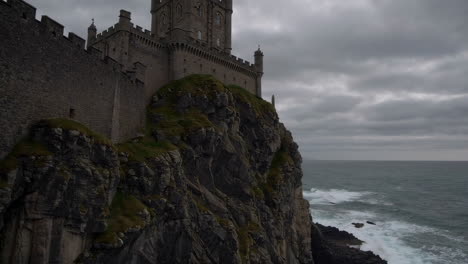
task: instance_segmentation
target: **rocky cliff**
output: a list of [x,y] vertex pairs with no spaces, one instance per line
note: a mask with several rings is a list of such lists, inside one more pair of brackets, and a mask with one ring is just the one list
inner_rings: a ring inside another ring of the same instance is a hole
[[308,204],[302,197],[301,172],[301,157],[291,135],[280,122],[273,106],[238,87],[227,87],[211,77],[195,75],[172,83],[160,90],[147,110],[147,125],[141,136],[123,144],[114,145],[107,139],[73,120],[59,119],[43,120],[32,127],[29,136],[23,139],[0,164],[0,263],[84,263],[128,263],[135,264],[158,263],[249,263],[338,264],[386,263],[371,253],[363,253],[347,246],[347,242],[358,240],[341,232],[312,224]]
[[143,263],[313,263],[311,247],[311,221],[308,204],[302,197],[300,155],[291,135],[279,121],[273,106],[238,87],[227,87],[209,76],[191,76],[170,84],[159,91],[148,110],[147,128],[140,137],[121,145],[112,145],[108,140],[71,120],[47,119],[32,127],[31,132],[0,164],[0,197],[1,263]]

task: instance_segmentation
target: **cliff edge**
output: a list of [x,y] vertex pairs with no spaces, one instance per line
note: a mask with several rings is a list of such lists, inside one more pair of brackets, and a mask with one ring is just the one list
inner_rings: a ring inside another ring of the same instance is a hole
[[308,204],[302,197],[300,155],[290,134],[279,121],[273,106],[238,87],[228,87],[209,76],[194,75],[167,85],[158,92],[148,110],[147,128],[140,137],[124,144],[114,146],[107,140],[72,120],[55,119],[41,121],[33,127],[29,137],[20,142],[0,165],[1,180],[0,187],[1,263],[151,263],[312,263],[310,218]]
[[107,139],[73,120],[63,119],[43,120],[32,127],[30,132],[0,164],[0,263],[275,263],[306,264],[338,263],[345,264],[331,249],[312,223],[308,203],[302,198],[302,184],[301,157],[291,135],[280,122],[273,106],[239,87],[226,86],[209,76],[195,75],[171,83],[158,91],[147,110],[147,125],[141,136],[123,144],[114,145]]

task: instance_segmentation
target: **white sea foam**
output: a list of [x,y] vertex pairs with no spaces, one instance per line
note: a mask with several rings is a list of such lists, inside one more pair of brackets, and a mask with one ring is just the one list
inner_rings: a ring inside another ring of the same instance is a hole
[[313,188],[309,191],[304,191],[303,195],[307,199],[313,204],[337,204],[346,202],[350,202],[360,200],[362,197],[370,195],[374,193],[368,192],[354,192],[345,190],[335,189],[328,190],[314,189]]
[[[361,248],[363,251],[371,251],[379,255],[391,264],[462,264],[464,260],[468,259],[468,256],[460,250],[433,246],[429,248],[418,248],[410,246],[404,239],[423,233],[427,233],[438,234],[439,231],[433,228],[427,227],[390,219],[381,219],[377,214],[366,211],[345,211],[333,212],[320,209],[318,210],[313,210],[314,221],[318,222],[324,225],[337,227],[342,230],[352,233],[358,238],[366,242]],[[365,224],[363,228],[356,228],[351,224],[356,222],[363,223],[367,221],[374,221],[377,225]],[[318,200],[314,196],[313,200]]]

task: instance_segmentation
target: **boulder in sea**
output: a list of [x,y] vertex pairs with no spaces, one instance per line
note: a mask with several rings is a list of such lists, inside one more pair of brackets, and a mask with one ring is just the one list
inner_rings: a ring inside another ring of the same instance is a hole
[[352,223],[352,225],[356,228],[360,228],[364,227],[364,224],[362,223]]

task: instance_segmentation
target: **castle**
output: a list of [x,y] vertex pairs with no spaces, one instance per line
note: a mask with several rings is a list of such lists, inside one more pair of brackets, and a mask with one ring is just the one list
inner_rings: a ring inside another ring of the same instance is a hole
[[145,108],[156,91],[170,81],[192,74],[210,74],[227,84],[234,84],[244,88],[257,96],[261,96],[261,81],[263,74],[263,54],[259,48],[255,53],[255,63],[253,64],[231,55],[232,44],[232,0],[152,0],[152,22],[151,31],[132,25],[130,12],[121,10],[118,23],[98,35],[94,22],[88,29],[87,42],[72,32],[63,37],[64,26],[46,16],[39,21],[35,19],[36,9],[22,0],[0,0],[0,126],[2,130],[0,138],[0,158],[4,157],[18,140],[27,133],[29,126],[38,120],[58,117],[75,119],[116,142],[123,142],[136,136],[145,124]]

